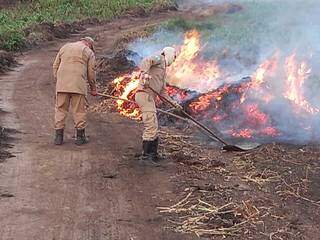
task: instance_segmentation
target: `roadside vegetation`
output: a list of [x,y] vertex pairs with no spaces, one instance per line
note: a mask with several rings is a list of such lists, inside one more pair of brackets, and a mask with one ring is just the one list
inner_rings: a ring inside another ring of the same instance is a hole
[[[236,11],[231,13],[227,12],[223,12],[209,16],[201,21],[197,20],[184,19],[180,17],[175,18],[170,20],[163,25],[163,28],[168,31],[177,32],[181,31],[184,32],[190,30],[195,29],[201,32],[201,37],[204,41],[219,42],[223,42],[225,46],[234,46],[238,48],[249,48],[249,52],[255,45],[255,49],[261,40],[260,35],[266,36],[265,32],[270,30],[268,25],[266,19],[272,10],[273,4],[261,2],[250,3],[251,4],[242,3],[242,8],[240,8]],[[262,16],[260,18],[256,16]]]
[[9,51],[15,51],[23,49],[27,44],[26,33],[26,29],[38,24],[49,23],[58,24],[62,22],[66,23],[70,23],[91,18],[95,18],[99,20],[109,20],[118,16],[133,8],[142,8],[147,11],[151,10],[154,6],[168,6],[173,3],[173,0],[89,0],[36,0],[34,1],[23,1],[18,3],[12,7],[8,8],[0,9],[0,48]]

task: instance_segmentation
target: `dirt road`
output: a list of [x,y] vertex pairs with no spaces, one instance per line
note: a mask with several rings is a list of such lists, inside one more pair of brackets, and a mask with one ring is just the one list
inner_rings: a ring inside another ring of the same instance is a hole
[[[169,199],[177,200],[173,193],[170,178],[175,171],[175,165],[169,165],[165,168],[150,168],[138,166],[128,154],[140,150],[140,126],[116,114],[90,114],[88,134],[91,138],[90,144],[77,148],[72,141],[73,129],[69,121],[65,146],[57,147],[52,144],[52,127],[54,99],[54,86],[51,71],[51,65],[56,52],[65,41],[51,43],[29,52],[18,60],[22,65],[12,72],[0,77],[1,84],[0,93],[2,97],[1,108],[10,112],[1,120],[3,125],[20,130],[12,152],[17,156],[0,165],[0,187],[15,196],[10,198],[0,198],[0,240],[26,240],[37,239],[41,240],[102,239],[118,240],[141,239],[152,240],[165,239],[194,239],[189,236],[177,235],[163,228],[164,220],[158,215],[156,207],[169,204]],[[90,29],[80,35],[94,33],[100,36],[98,51],[111,49],[112,45],[123,32],[136,26],[143,25],[146,19],[128,18],[102,26]],[[162,14],[152,19],[148,19],[148,23],[155,23],[167,18],[169,14]],[[73,36],[74,40],[80,36]]]

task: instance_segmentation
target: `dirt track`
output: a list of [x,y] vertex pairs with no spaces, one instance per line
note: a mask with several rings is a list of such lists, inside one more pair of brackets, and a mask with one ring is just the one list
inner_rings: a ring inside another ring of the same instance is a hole
[[[73,126],[69,120],[65,146],[57,147],[52,144],[53,130],[54,87],[51,70],[51,65],[60,46],[66,42],[88,34],[98,36],[97,54],[113,52],[114,43],[122,36],[140,30],[147,23],[152,25],[179,13],[161,13],[147,18],[133,18],[121,19],[105,25],[92,28],[70,39],[48,43],[21,56],[18,60],[22,65],[6,75],[0,77],[0,109],[10,113],[1,114],[0,125],[19,130],[12,153],[18,156],[0,163],[0,240],[27,240],[31,239],[48,240],[94,239],[119,240],[180,240],[202,239],[191,235],[176,234],[164,227],[188,223],[196,223],[197,227],[211,230],[233,228],[240,222],[244,223],[239,235],[227,237],[227,239],[260,240],[268,239],[305,240],[319,240],[320,199],[319,190],[320,146],[291,146],[276,144],[266,145],[254,151],[246,153],[223,153],[217,148],[202,142],[193,143],[191,137],[195,131],[191,128],[179,127],[186,130],[183,135],[176,135],[176,129],[168,127],[162,129],[160,150],[167,160],[162,168],[150,168],[137,165],[132,154],[140,150],[141,125],[120,116],[116,113],[90,114],[88,133],[91,137],[91,144],[77,148],[73,143]],[[199,199],[206,201],[211,208],[233,204],[232,208],[225,210],[236,213],[230,215],[213,211],[213,217],[208,215],[198,222],[196,212],[204,215],[203,206],[199,205]],[[156,206],[166,207],[170,206],[168,214],[160,215]],[[188,202],[176,205],[188,196]],[[211,239],[226,239],[215,235]],[[90,103],[95,103],[96,99],[90,98]],[[183,13],[189,17],[194,15]]]
[[[155,207],[169,204],[168,199],[177,200],[171,191],[170,177],[175,171],[174,164],[163,169],[155,169],[136,166],[132,158],[125,154],[140,150],[139,138],[141,129],[136,123],[123,118],[116,114],[90,114],[88,133],[91,137],[91,143],[82,147],[76,147],[72,141],[73,129],[69,121],[65,145],[61,147],[53,146],[52,141],[53,132],[52,127],[54,99],[54,86],[51,71],[51,64],[56,53],[65,40],[47,45],[29,52],[18,60],[23,65],[6,75],[0,77],[1,85],[0,93],[2,97],[1,107],[9,112],[2,121],[4,125],[21,131],[17,138],[13,152],[17,157],[9,160],[0,166],[0,187],[15,196],[10,198],[0,198],[0,240],[59,239],[67,240],[74,239],[109,239],[113,240],[138,239],[173,239],[194,239],[189,236],[177,235],[163,228],[163,220],[157,213]],[[111,49],[113,43],[123,32],[145,23],[145,19],[125,19],[100,27],[89,29],[81,35],[89,33],[100,34],[98,51]],[[155,23],[167,18],[170,14],[162,14],[149,20],[148,23]],[[80,36],[73,36],[74,40]]]

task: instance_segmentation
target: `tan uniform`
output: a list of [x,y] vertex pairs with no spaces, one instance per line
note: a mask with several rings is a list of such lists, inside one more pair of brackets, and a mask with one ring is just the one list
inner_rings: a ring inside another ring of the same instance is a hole
[[[155,101],[156,94],[149,89],[144,87],[142,79],[140,79],[138,90],[135,96],[135,99],[139,106],[141,110],[142,114],[142,120],[144,125],[143,140],[146,141],[151,141],[155,140],[158,136],[158,122],[156,114],[156,110]],[[170,98],[166,91],[166,66],[164,57],[162,55],[156,56],[149,57],[143,60],[141,64],[140,69],[147,73],[151,76],[149,83],[150,87],[163,96],[170,100]]]
[[72,112],[74,120],[75,128],[80,129],[84,129],[86,126],[86,114],[85,110],[87,90],[87,82],[89,83],[91,91],[96,89],[95,76],[95,59],[94,52],[87,46],[82,41],[72,43],[68,43],[62,47],[57,55],[53,65],[53,70],[54,78],[56,81],[56,95],[55,118],[55,129],[61,129],[65,127],[65,121],[71,103]]

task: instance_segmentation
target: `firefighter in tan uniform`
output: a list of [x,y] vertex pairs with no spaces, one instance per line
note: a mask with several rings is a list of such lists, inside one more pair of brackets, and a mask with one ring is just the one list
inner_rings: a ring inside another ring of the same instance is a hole
[[156,114],[156,110],[155,101],[156,95],[149,87],[149,86],[158,93],[170,100],[178,107],[181,108],[181,106],[170,98],[166,91],[166,68],[172,64],[176,58],[176,52],[174,48],[170,47],[165,47],[160,55],[155,55],[144,59],[140,66],[140,79],[138,89],[135,96],[135,99],[139,106],[142,113],[142,119],[144,127],[143,137],[143,148],[142,161],[148,163],[157,164],[157,153],[159,140],[158,135],[158,122]]
[[75,143],[78,145],[84,144],[88,142],[85,133],[85,129],[87,125],[85,105],[86,107],[87,81],[89,84],[92,96],[97,96],[96,88],[95,69],[94,39],[86,37],[77,42],[67,44],[62,47],[56,57],[53,66],[53,73],[56,84],[55,122],[54,129],[55,127],[55,139],[54,143],[57,145],[63,144],[63,136],[67,114],[71,104],[71,110],[73,115],[74,125],[76,129],[76,139]]

